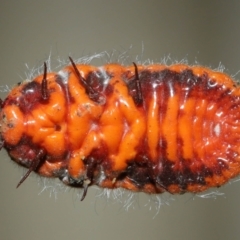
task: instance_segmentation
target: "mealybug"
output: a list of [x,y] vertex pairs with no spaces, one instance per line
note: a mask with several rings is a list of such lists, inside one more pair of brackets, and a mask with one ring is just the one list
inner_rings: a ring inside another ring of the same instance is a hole
[[166,191],[174,194],[188,192],[198,193],[212,187],[219,187],[240,173],[240,89],[228,75],[199,66],[191,66],[179,64],[170,66],[156,64],[147,66],[134,64],[127,67],[116,64],[108,64],[101,67],[77,64],[70,58],[71,64],[58,73],[47,73],[47,65],[44,63],[44,73],[31,81],[26,81],[13,88],[5,100],[1,101],[0,122],[1,146],[5,148],[13,160],[29,169],[18,185],[19,186],[33,170],[42,176],[58,178],[67,185],[84,189],[83,200],[89,186],[94,185],[104,188],[123,188],[133,191],[142,191],[150,194],[161,193]]

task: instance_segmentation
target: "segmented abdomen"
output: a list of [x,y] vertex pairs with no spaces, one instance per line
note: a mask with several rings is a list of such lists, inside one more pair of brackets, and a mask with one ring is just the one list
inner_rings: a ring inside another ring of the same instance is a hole
[[44,176],[58,177],[66,184],[87,189],[89,185],[111,188],[123,187],[135,191],[142,191],[150,193],[157,193],[168,191],[172,193],[193,192],[199,192],[211,187],[220,186],[240,173],[240,96],[240,90],[227,75],[212,71],[206,68],[181,65],[166,66],[160,65],[124,67],[116,64],[108,65],[98,68],[86,65],[76,65],[72,62],[72,67],[67,67],[58,73],[50,73],[44,76],[40,76],[31,82],[26,82],[19,86],[14,88],[2,105],[1,116],[1,133],[4,145],[13,159],[19,163]]

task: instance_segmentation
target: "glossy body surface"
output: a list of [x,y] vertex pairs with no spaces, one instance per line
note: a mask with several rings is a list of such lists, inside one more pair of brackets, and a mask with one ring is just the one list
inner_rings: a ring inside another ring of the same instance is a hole
[[75,65],[72,61],[72,65],[57,73],[44,73],[33,80],[24,82],[12,90],[2,104],[0,119],[0,129],[3,145],[13,160],[30,169],[28,173],[34,171],[43,176],[60,178],[65,184],[86,189],[91,185],[97,185],[104,188],[116,188],[120,187],[135,191],[142,191],[148,193],[161,193],[167,191],[171,193],[200,192],[212,187],[219,187],[240,173],[240,90],[229,76],[209,69],[197,66],[178,65],[166,66],[157,64],[148,66],[136,65],[126,67],[116,64],[110,64],[99,67],[95,67],[87,65]]

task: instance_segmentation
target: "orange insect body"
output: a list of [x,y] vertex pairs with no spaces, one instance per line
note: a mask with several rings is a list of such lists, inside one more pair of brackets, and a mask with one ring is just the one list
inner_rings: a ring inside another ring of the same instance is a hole
[[116,188],[120,187],[135,191],[142,191],[148,193],[160,193],[167,191],[171,193],[200,192],[212,187],[218,187],[240,173],[240,88],[236,86],[229,76],[203,67],[192,67],[185,65],[178,65],[166,66],[157,64],[148,66],[136,65],[126,67],[115,64],[109,64],[102,67],[95,67],[87,65],[77,65],[70,59],[72,66],[68,66],[58,73],[47,73],[46,64],[44,74],[29,82],[24,82],[12,90],[2,105],[0,116],[0,129],[2,144],[13,160],[29,169],[19,184],[23,182],[32,170],[45,177],[58,177],[66,184],[76,187],[84,188],[83,200],[89,185],[97,185],[104,188]]

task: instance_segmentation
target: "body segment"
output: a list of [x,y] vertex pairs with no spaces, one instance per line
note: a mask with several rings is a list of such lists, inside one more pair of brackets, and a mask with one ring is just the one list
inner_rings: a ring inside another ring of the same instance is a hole
[[71,58],[72,66],[68,66],[58,73],[45,73],[30,82],[25,82],[13,89],[2,104],[0,119],[0,129],[3,145],[13,160],[35,172],[47,177],[58,177],[67,185],[86,188],[91,185],[97,185],[101,187],[112,188],[122,187],[134,191],[141,191],[149,193],[161,193],[167,191],[173,193],[196,192],[203,191],[211,187],[219,187],[240,173],[240,90],[229,76],[206,68],[196,66],[178,65],[166,66],[157,64],[148,66],[136,65],[126,67],[116,64],[110,64],[100,67],[95,67],[87,65],[75,65]]

